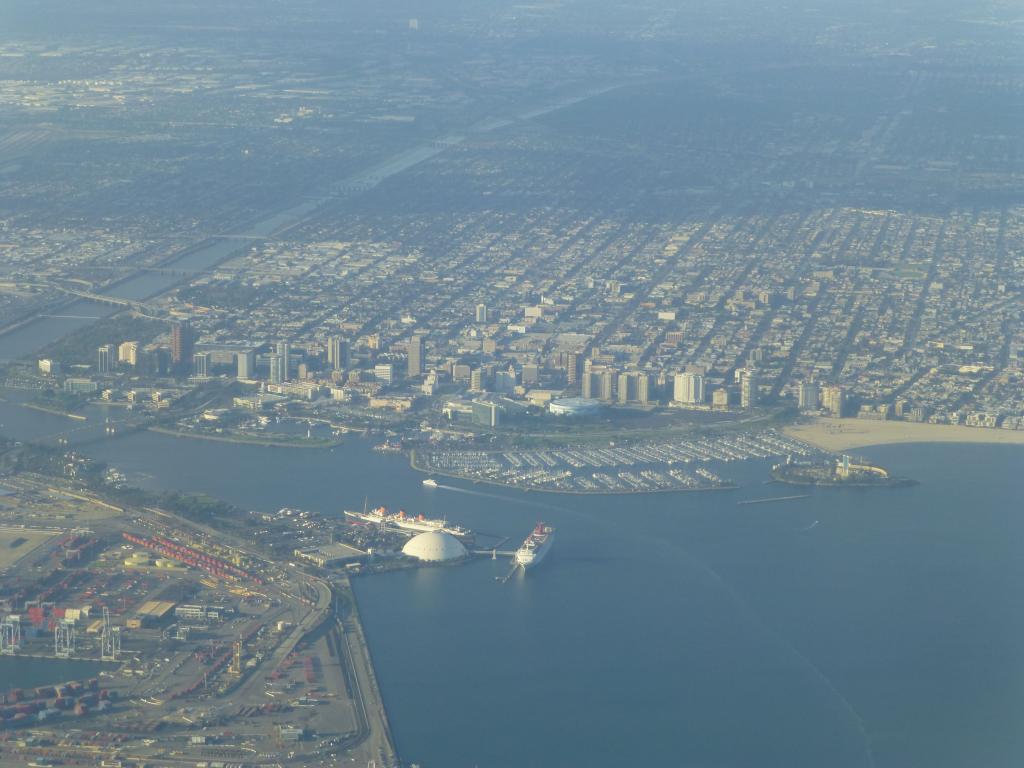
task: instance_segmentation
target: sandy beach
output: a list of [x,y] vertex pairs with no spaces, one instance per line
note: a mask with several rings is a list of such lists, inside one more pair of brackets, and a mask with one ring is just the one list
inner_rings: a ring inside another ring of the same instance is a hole
[[1009,430],[948,425],[927,424],[896,421],[874,421],[851,419],[817,418],[809,422],[791,425],[783,430],[786,434],[829,451],[840,451],[875,445],[902,443],[945,442],[1013,444],[1024,445],[1024,430]]

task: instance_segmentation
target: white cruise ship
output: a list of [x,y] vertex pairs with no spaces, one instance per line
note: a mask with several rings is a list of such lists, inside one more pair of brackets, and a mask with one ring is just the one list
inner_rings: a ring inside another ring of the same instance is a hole
[[415,532],[442,531],[458,537],[464,537],[470,534],[468,530],[456,525],[449,525],[446,520],[428,519],[422,515],[410,516],[401,510],[397,513],[389,514],[386,508],[378,507],[368,511],[356,511],[346,510],[345,515],[362,521],[374,524],[381,524],[406,531]]
[[446,520],[428,519],[421,514],[414,516],[407,515],[404,511],[400,510],[397,514],[391,516],[390,521],[393,525],[401,529],[419,532],[434,531],[443,531],[456,536],[464,536],[468,534],[466,530],[458,526],[448,524]]
[[516,563],[526,569],[533,567],[542,561],[552,546],[555,528],[540,521],[516,552],[515,557]]

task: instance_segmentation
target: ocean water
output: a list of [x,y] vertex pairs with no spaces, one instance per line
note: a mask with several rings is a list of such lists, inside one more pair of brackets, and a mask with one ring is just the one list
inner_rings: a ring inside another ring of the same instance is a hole
[[1022,581],[1024,450],[1017,447],[973,445],[888,446],[862,452],[921,484],[901,489],[811,489],[809,499],[741,506],[737,500],[792,494],[791,489],[768,484],[765,463],[734,464],[722,471],[743,485],[735,491],[624,496],[567,496],[516,492],[448,480],[429,491],[401,457],[381,456],[357,439],[333,450],[277,449],[194,441],[146,433],[86,447],[143,485],[208,492],[257,510],[289,506],[327,511],[376,503],[449,519],[482,532],[522,539],[539,518],[557,526],[555,547],[541,567],[501,584],[508,561],[483,559],[460,567],[425,568],[357,579],[354,585],[400,755],[424,766],[613,766],[647,764],[734,768],[784,766],[788,768],[1018,766],[1024,759],[1024,673]]

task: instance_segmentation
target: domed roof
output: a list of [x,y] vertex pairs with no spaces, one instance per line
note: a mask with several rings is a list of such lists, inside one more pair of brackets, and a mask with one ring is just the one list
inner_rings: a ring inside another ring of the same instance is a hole
[[456,560],[467,556],[467,551],[463,544],[452,535],[442,531],[430,531],[416,535],[405,544],[402,550],[403,554],[426,562],[440,562]]

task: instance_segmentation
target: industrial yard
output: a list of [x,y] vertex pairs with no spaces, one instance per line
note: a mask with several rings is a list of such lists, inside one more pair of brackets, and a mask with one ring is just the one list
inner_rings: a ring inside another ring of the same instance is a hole
[[19,527],[0,527],[0,573],[12,566],[28,555],[44,542],[56,535],[58,531],[52,531]]
[[[272,560],[233,534],[216,531],[158,508],[118,508],[58,479],[22,474],[5,507],[0,543],[8,570],[0,587],[0,653],[45,666],[48,658],[107,662],[92,677],[21,688],[0,685],[0,765],[102,764],[107,765],[278,765],[340,760],[397,764],[346,573]],[[68,500],[110,512],[105,519],[67,520],[64,528],[39,524]],[[279,538],[309,536],[308,515],[279,513],[288,526],[273,526]]]

